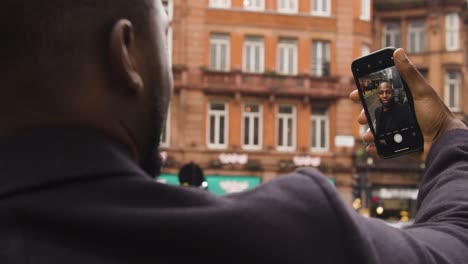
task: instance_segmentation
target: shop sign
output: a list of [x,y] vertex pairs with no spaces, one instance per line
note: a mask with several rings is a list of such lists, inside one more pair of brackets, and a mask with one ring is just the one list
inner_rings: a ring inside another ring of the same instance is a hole
[[307,166],[318,167],[321,163],[321,158],[319,157],[301,156],[297,156],[293,157],[293,162],[295,166]]
[[336,136],[335,137],[335,146],[338,147],[346,147],[350,148],[354,147],[355,143],[355,139],[353,136],[343,135],[338,135]]
[[374,197],[375,196],[381,199],[407,199],[416,200],[417,198],[418,193],[418,189],[407,189],[387,188],[381,188],[376,190],[375,189],[372,193]]
[[226,153],[222,153],[219,155],[219,159],[222,164],[239,164],[243,165],[247,163],[248,161],[248,155],[246,154],[227,153]]

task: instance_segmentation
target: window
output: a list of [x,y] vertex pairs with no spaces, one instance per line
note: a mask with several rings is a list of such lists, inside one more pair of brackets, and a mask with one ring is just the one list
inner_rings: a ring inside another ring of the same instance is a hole
[[446,48],[448,51],[452,51],[460,49],[459,48],[459,18],[458,14],[454,13],[452,13],[446,15],[446,20],[445,24],[446,32]]
[[265,0],[244,0],[243,3],[244,8],[250,10],[258,10],[260,11],[265,9]]
[[297,75],[297,63],[298,59],[297,48],[297,44],[295,40],[291,39],[280,39],[278,46],[278,72],[281,74]]
[[228,71],[230,67],[230,37],[225,34],[212,34],[210,38],[210,66],[209,64],[210,69],[221,71]]
[[370,0],[361,0],[360,2],[361,6],[360,11],[360,19],[362,20],[369,21],[370,19]]
[[164,124],[163,130],[161,136],[161,144],[160,142],[161,147],[169,147],[170,145],[170,127],[171,113],[170,108],[171,110],[171,106],[169,104],[167,116],[165,121]]
[[298,13],[298,0],[278,0],[278,10],[279,12],[288,13]]
[[167,44],[168,57],[169,65],[172,65],[173,46],[173,32],[172,27],[169,27],[166,33],[166,46]]
[[395,23],[389,23],[384,25],[383,34],[383,38],[382,42],[384,47],[390,46],[397,47],[401,47],[401,42],[400,28],[399,24]]
[[317,77],[324,76],[329,76],[330,74],[330,57],[329,42],[325,41],[313,41],[312,48],[312,75]]
[[413,21],[408,24],[408,28],[407,45],[408,52],[415,53],[419,53],[424,52],[425,48],[425,28],[424,21]]
[[173,39],[173,31],[171,25],[171,24],[173,17],[173,0],[162,0],[162,3],[165,10],[168,16],[169,20],[169,27],[167,31],[166,32],[166,42],[168,53],[169,66],[170,65],[172,65],[172,53],[173,49],[172,45]]
[[213,148],[222,149],[227,147],[228,131],[228,106],[224,103],[210,103],[208,113],[208,140],[207,140],[209,148]]
[[312,0],[312,15],[323,16],[330,16],[331,14],[331,9],[330,0]]
[[171,20],[172,22],[173,16],[173,0],[162,0],[162,3],[165,10],[168,16],[170,22]]
[[243,107],[243,128],[242,132],[243,138],[242,145],[243,143],[243,149],[254,150],[261,149],[262,143],[262,109],[260,104],[254,104],[246,103]]
[[312,108],[311,125],[311,147],[312,151],[319,152],[329,151],[329,119],[328,112],[326,108]]
[[370,52],[370,46],[366,44],[362,44],[361,47],[361,56],[364,56],[369,54]]
[[453,111],[459,111],[460,109],[460,101],[459,103],[460,97],[460,90],[461,82],[460,73],[456,71],[451,70],[446,73],[445,82],[445,102],[449,108]]
[[277,149],[281,151],[291,151],[295,150],[296,138],[296,117],[295,106],[283,105],[278,107],[277,124]]
[[230,8],[231,6],[231,1],[229,0],[210,0],[209,3],[209,7],[220,8]]
[[244,43],[244,54],[243,69],[245,72],[260,73],[264,71],[264,43],[263,38],[259,37],[247,37]]

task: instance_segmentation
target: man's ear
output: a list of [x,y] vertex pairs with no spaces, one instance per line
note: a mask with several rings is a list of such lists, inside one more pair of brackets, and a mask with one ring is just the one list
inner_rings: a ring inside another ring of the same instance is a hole
[[139,93],[145,87],[141,76],[137,69],[136,58],[136,53],[134,36],[133,25],[129,20],[121,19],[114,24],[110,38],[110,60],[113,77],[120,82],[124,82],[125,86],[129,88],[131,93]]

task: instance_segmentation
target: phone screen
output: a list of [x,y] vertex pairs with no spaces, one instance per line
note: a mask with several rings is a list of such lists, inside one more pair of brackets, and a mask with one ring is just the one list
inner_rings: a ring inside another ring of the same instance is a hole
[[360,89],[366,105],[371,122],[368,124],[372,126],[377,144],[382,148],[387,148],[392,155],[413,150],[415,142],[421,142],[417,139],[420,135],[417,123],[414,117],[404,85],[405,85],[400,76],[395,66],[392,66],[367,74],[358,78]]

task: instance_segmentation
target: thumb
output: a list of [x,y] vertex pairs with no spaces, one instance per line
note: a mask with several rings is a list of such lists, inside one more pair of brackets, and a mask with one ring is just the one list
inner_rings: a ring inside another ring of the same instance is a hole
[[407,56],[405,52],[402,48],[398,48],[394,53],[394,61],[398,71],[406,83],[407,83],[412,94],[415,99],[422,97],[429,94],[432,90],[422,75],[412,63]]

